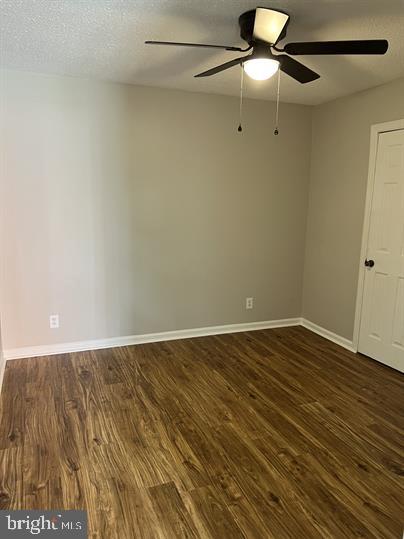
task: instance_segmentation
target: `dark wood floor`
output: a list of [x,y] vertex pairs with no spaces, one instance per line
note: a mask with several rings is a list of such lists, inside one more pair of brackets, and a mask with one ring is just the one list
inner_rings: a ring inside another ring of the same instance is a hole
[[404,502],[404,376],[369,359],[348,352],[302,328],[297,327],[168,342],[7,362],[3,389],[0,431],[0,500],[2,509],[86,508],[89,514],[90,537],[103,539],[166,538],[264,539],[355,538],[401,539]]

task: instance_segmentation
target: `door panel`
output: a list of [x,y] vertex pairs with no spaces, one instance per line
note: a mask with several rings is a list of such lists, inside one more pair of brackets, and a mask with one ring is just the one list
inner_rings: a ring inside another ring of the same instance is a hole
[[367,250],[367,260],[374,260],[374,266],[365,268],[364,290],[358,351],[365,354],[404,372],[404,130],[379,133]]
[[393,331],[393,338],[392,340],[393,346],[396,346],[404,352],[404,278],[400,277],[399,276],[397,284],[396,302],[394,314]]
[[371,297],[371,304],[369,316],[369,337],[376,340],[381,341],[384,332],[383,325],[386,315],[383,303],[383,299],[388,291],[388,278],[387,274],[375,271],[370,287]]

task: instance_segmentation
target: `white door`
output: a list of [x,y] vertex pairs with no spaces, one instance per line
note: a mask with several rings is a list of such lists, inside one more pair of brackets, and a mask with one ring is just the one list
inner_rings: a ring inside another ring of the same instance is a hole
[[364,289],[358,351],[403,372],[404,372],[404,129],[379,134],[378,139],[373,195],[372,199],[366,261],[364,259]]

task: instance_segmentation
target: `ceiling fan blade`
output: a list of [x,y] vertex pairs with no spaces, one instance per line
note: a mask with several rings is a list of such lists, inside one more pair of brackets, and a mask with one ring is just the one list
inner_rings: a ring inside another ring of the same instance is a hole
[[287,74],[299,82],[304,84],[318,79],[321,76],[299,62],[290,57],[286,55],[277,55],[276,58],[280,63],[280,69]]
[[221,45],[202,44],[194,43],[173,42],[159,41],[151,41],[149,40],[144,42],[147,44],[160,45],[179,46],[203,48],[225,49],[223,50],[243,52],[245,50],[238,47],[229,46]]
[[286,14],[279,11],[266,8],[261,8],[257,7],[255,13],[253,36],[254,40],[261,41],[275,45],[280,38],[289,20],[289,15]]
[[284,47],[284,51],[292,55],[332,55],[339,54],[343,55],[356,54],[385,54],[388,48],[388,41],[383,39],[379,39],[377,40],[362,40],[340,41],[309,42],[293,43],[289,43]]
[[225,63],[198,74],[194,76],[196,77],[205,77],[213,75],[223,71],[241,63],[247,57],[240,57],[242,58],[237,58]]

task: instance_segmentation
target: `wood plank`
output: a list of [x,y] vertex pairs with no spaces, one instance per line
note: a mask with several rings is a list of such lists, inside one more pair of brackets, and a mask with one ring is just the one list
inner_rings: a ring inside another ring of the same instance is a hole
[[164,537],[179,537],[188,539],[200,537],[194,523],[193,523],[181,497],[173,482],[150,487],[148,490],[156,515],[157,519],[162,529]]
[[87,509],[89,518],[89,537],[96,539],[133,539],[213,538],[286,539],[293,537],[339,539],[352,537],[392,539],[401,535],[404,500],[404,377],[399,373],[331,343],[301,327],[294,327],[149,344],[48,357],[8,361],[1,396],[0,438],[0,507],[6,509]]

